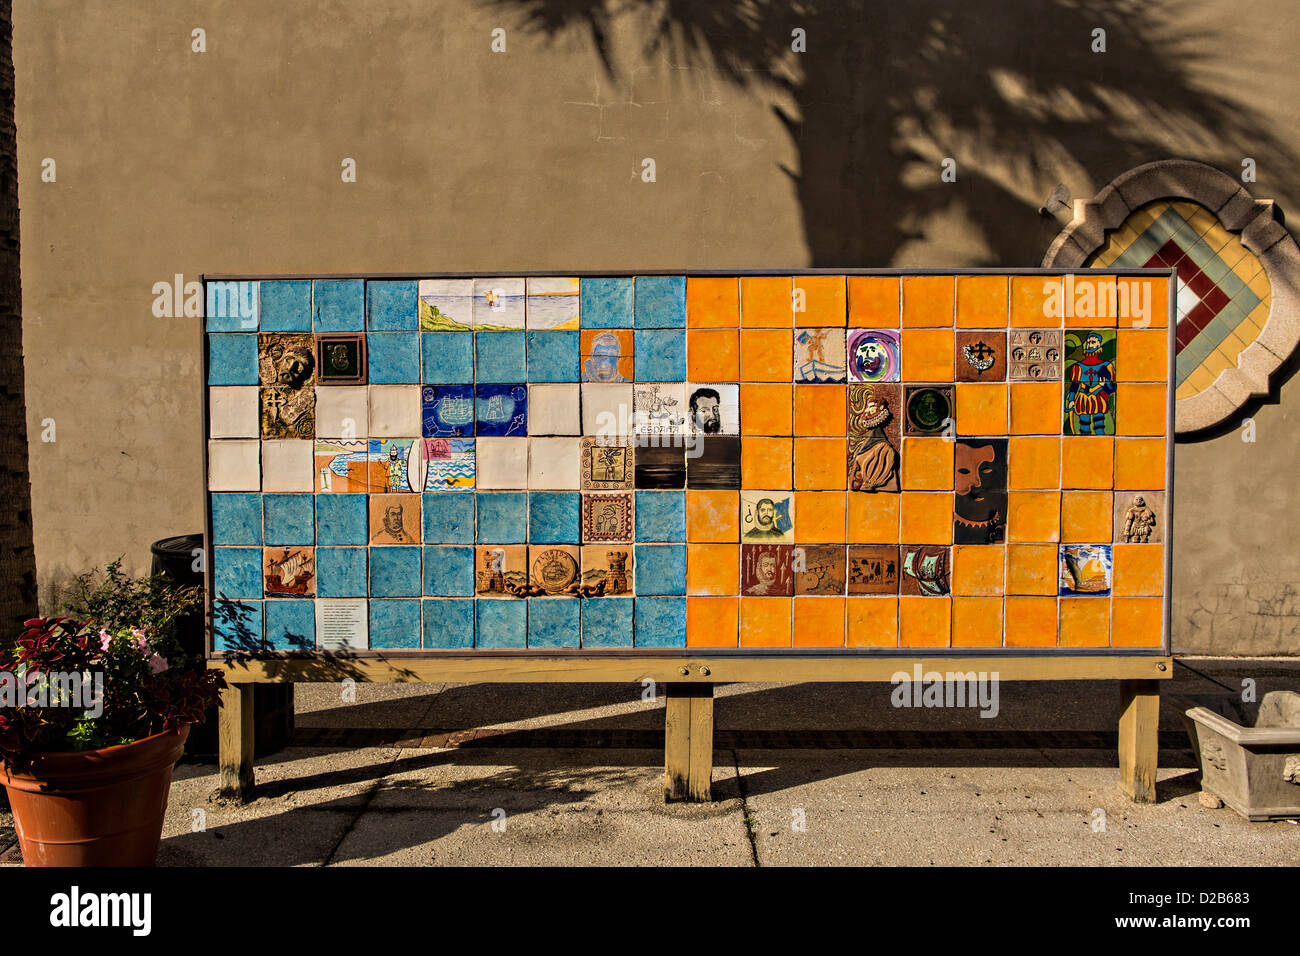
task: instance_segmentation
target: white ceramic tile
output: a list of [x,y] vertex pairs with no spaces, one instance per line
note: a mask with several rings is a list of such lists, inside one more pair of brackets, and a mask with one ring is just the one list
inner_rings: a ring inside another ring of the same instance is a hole
[[315,487],[315,478],[313,452],[314,442],[306,440],[269,440],[262,443],[262,491],[267,492],[312,492]]
[[432,328],[426,328],[422,318],[422,328],[427,331],[435,329],[450,330],[469,330],[473,328],[474,281],[470,279],[425,279],[419,281],[418,294],[422,304],[436,310],[441,317]]
[[476,486],[480,489],[522,489],[527,487],[529,442],[526,438],[489,438],[476,439]]
[[529,329],[578,329],[580,325],[580,290],[579,279],[575,277],[529,277],[526,283],[526,324]]
[[580,489],[581,445],[579,438],[530,438],[529,465],[529,489],[562,490],[576,490]]
[[580,402],[580,385],[576,384],[534,384],[529,386],[529,433],[535,435],[579,435],[581,431]]
[[259,413],[258,390],[256,386],[224,386],[209,388],[210,438],[259,438]]
[[208,489],[214,491],[260,491],[259,440],[213,440],[208,442]]
[[633,411],[633,384],[586,383],[581,385],[582,399],[582,418],[583,434],[590,436],[622,436],[631,434]]
[[[690,383],[686,388],[686,411],[688,431],[698,432],[703,428],[704,434],[739,435],[739,385],[734,383]],[[717,400],[709,393],[717,393]],[[692,400],[696,403],[693,409]]]
[[476,329],[524,329],[526,313],[525,306],[525,295],[526,287],[524,278],[508,278],[474,279],[474,324]]
[[369,438],[369,407],[368,390],[366,386],[323,386],[316,389],[316,436],[322,438],[347,439]]
[[370,392],[369,436],[376,438],[393,438],[408,437],[422,434],[421,389],[419,385],[371,385]]
[[315,603],[317,648],[323,650],[364,650],[368,648],[368,603],[366,599],[317,599]]
[[634,419],[633,434],[640,436],[680,435],[685,433],[687,412],[685,383],[640,383],[634,386]]

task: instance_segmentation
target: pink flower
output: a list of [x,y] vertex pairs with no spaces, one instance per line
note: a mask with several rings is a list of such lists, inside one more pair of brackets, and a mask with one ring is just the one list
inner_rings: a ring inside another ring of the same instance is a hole
[[166,659],[155,652],[149,659],[148,663],[152,673],[157,674],[168,669],[169,665]]
[[106,629],[101,629],[100,634],[100,640],[101,648],[104,652],[108,650],[112,640],[112,636],[108,633]]

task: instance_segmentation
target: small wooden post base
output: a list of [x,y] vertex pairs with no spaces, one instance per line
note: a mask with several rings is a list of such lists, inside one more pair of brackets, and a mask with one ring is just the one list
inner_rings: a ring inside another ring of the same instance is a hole
[[1150,803],[1156,801],[1156,779],[1158,754],[1159,696],[1159,680],[1128,679],[1120,681],[1121,706],[1118,745],[1120,775],[1118,787],[1135,802]]
[[229,683],[222,693],[219,721],[219,795],[243,801],[250,795],[253,784],[254,730],[254,709],[253,700],[255,683]]
[[713,718],[713,683],[671,683],[666,685],[665,800],[670,801],[708,802],[712,800],[711,783],[714,723]]

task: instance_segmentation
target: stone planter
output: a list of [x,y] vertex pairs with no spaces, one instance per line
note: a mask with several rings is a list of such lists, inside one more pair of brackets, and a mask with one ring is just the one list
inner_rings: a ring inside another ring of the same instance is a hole
[[1173,698],[1184,710],[1184,723],[1201,768],[1202,789],[1253,822],[1300,816],[1300,694],[1289,691],[1272,691],[1255,703],[1244,703],[1235,695],[1190,695]]

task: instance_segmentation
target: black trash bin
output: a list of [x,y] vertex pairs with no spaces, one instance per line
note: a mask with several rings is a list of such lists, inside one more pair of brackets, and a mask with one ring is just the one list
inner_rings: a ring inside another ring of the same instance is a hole
[[[293,729],[294,707],[293,684],[254,684],[254,752],[260,756],[276,752],[288,744]],[[197,557],[204,553],[204,539],[202,534],[188,534],[161,539],[153,543],[151,573],[175,582],[178,587],[195,586],[202,590],[205,580]],[[201,658],[205,652],[205,610],[202,606],[178,622],[178,638],[187,653]],[[203,724],[193,727],[187,741],[186,752],[191,755],[215,756],[218,749],[217,709],[213,707]]]

